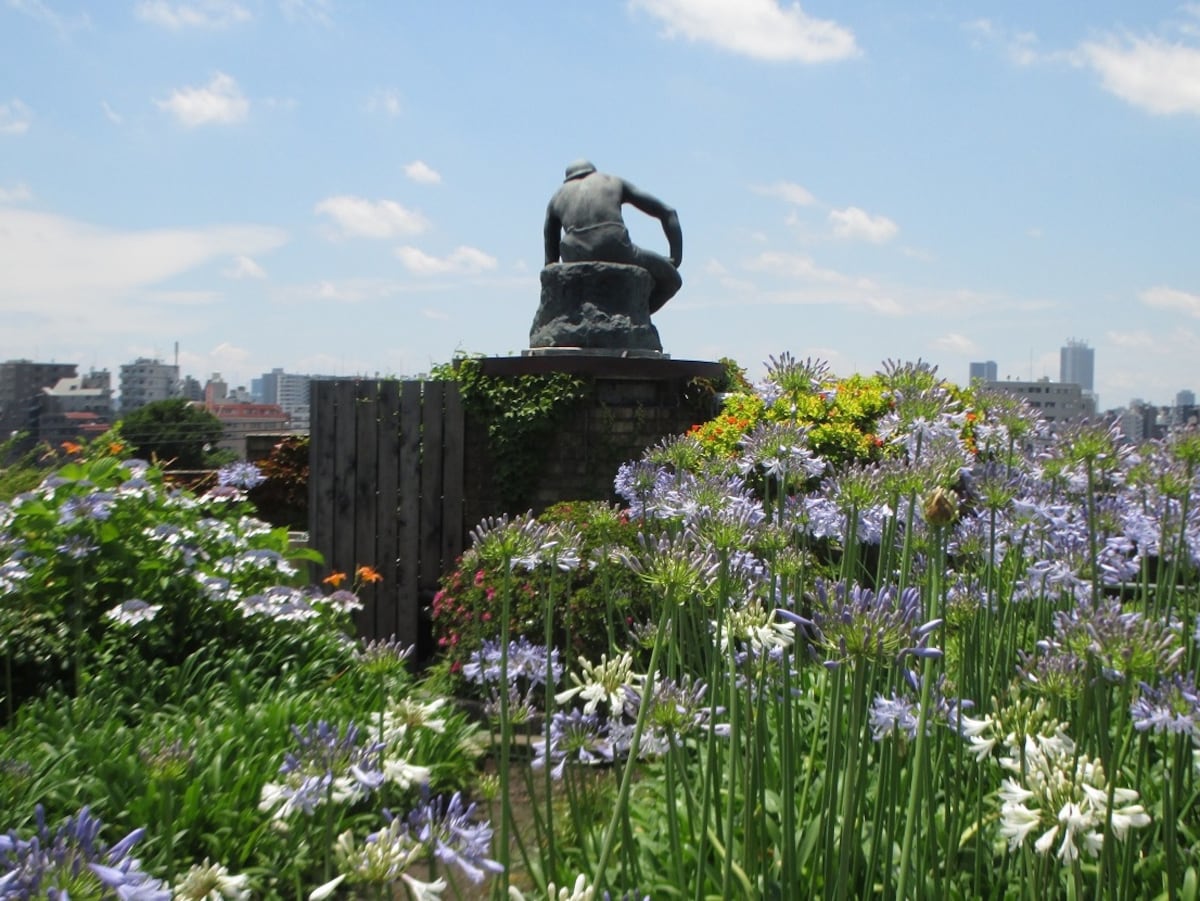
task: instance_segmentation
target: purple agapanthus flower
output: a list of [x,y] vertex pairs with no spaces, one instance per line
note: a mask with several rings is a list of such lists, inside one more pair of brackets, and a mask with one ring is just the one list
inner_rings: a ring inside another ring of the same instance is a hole
[[675,477],[665,467],[645,461],[634,461],[621,465],[614,480],[614,492],[624,500],[629,509],[630,516],[636,519],[646,518],[652,515],[658,501],[670,486]]
[[218,472],[217,476],[219,486],[248,490],[266,481],[265,477],[259,467],[253,463],[242,461],[238,461],[222,467]]
[[1182,636],[1182,624],[1174,618],[1151,617],[1138,610],[1126,609],[1119,600],[1103,598],[1097,604],[1079,603],[1072,610],[1055,614],[1055,627],[1058,641],[1078,654],[1088,654],[1095,658],[1105,678],[1114,682],[1121,682],[1127,678],[1144,679],[1173,671],[1182,659],[1185,652]]
[[739,468],[744,474],[758,468],[768,476],[786,482],[792,476],[802,481],[820,476],[828,466],[824,460],[812,452],[808,444],[807,429],[793,423],[762,421],[743,439]]
[[277,818],[284,818],[297,811],[311,815],[317,807],[325,803],[348,803],[362,799],[383,784],[384,776],[381,766],[381,743],[364,740],[364,734],[351,722],[343,733],[324,720],[310,724],[303,729],[293,726],[292,731],[297,741],[297,748],[287,753],[279,771],[282,781],[265,785],[262,791],[259,808],[272,813]]
[[1200,738],[1200,691],[1194,674],[1174,674],[1154,688],[1142,682],[1140,694],[1131,704],[1130,712],[1135,729],[1142,732],[1149,731],[1187,734],[1194,738]]
[[843,582],[830,584],[822,580],[817,583],[809,616],[779,608],[776,615],[798,626],[797,635],[807,639],[818,658],[831,668],[849,662],[872,660],[885,665],[898,662],[910,655],[921,657],[940,657],[942,651],[929,645],[930,636],[943,624],[941,619],[925,621],[920,589],[911,586],[899,591],[889,585],[877,591],[854,584],[848,588]]
[[[522,680],[531,685],[545,684],[548,669],[555,685],[561,679],[562,671],[558,649],[533,644],[523,636],[509,642],[507,672],[509,683],[515,683]],[[501,642],[486,639],[463,667],[463,675],[468,681],[482,685],[498,683],[500,678]]]
[[439,796],[413,810],[409,815],[407,821],[412,833],[418,841],[427,846],[442,864],[457,866],[473,883],[480,884],[487,873],[503,873],[503,866],[490,858],[493,830],[488,821],[479,821],[475,819],[476,804],[466,804],[460,792],[455,792],[448,800],[443,796]]
[[559,711],[553,715],[550,726],[549,743],[543,738],[534,742],[536,753],[531,765],[537,770],[550,765],[553,779],[562,779],[567,763],[590,765],[612,762],[614,750],[607,720],[596,713],[587,713],[576,707],[568,712]]
[[37,834],[25,840],[13,832],[0,836],[0,899],[25,899],[47,898],[66,901],[72,891],[83,897],[114,897],[144,901],[170,901],[171,893],[166,883],[144,872],[138,859],[132,856],[132,848],[144,835],[145,829],[136,829],[110,847],[98,838],[103,824],[85,807],[51,833],[46,824],[42,805],[35,807]]
[[899,696],[893,692],[889,698],[878,694],[874,699],[868,714],[872,736],[877,742],[893,734],[902,735],[910,739],[915,738],[919,725],[919,704],[911,699]]

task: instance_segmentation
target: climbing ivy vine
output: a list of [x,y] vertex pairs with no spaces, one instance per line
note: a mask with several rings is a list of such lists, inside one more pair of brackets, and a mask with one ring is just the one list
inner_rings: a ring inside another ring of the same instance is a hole
[[486,423],[490,453],[495,467],[495,479],[501,504],[507,509],[515,511],[527,505],[555,431],[592,391],[592,380],[563,373],[496,377],[482,374],[478,356],[457,356],[452,362],[433,367],[433,378],[457,381],[465,408]]

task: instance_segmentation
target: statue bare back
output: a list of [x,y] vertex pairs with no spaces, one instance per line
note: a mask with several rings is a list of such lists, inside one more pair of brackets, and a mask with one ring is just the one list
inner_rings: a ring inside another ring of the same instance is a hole
[[[580,160],[567,167],[565,180],[548,205],[544,229],[545,263],[599,261],[637,265],[647,270],[656,282],[649,300],[649,312],[655,313],[680,290],[682,280],[677,270],[682,260],[682,235],[676,210],[618,177],[599,172],[587,160]],[[669,245],[669,257],[637,247],[631,241],[622,216],[621,206],[627,202],[643,212],[660,220]]]

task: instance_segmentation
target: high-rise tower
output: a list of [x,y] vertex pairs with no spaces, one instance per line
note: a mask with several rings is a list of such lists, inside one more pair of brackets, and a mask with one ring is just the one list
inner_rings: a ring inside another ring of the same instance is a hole
[[1085,393],[1094,393],[1094,351],[1083,340],[1069,339],[1066,345],[1060,349],[1060,383],[1078,384]]

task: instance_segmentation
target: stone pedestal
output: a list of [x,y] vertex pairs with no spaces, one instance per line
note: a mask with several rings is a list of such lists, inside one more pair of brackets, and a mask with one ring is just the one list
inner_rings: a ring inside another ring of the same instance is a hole
[[485,516],[505,512],[518,515],[531,507],[536,513],[557,502],[571,500],[615,500],[612,483],[620,464],[640,458],[642,451],[666,437],[681,434],[714,415],[715,396],[703,386],[721,379],[725,370],[721,363],[640,356],[620,357],[583,351],[574,354],[482,358],[479,372],[495,379],[564,372],[588,379],[589,391],[544,446],[537,447],[539,478],[515,509],[504,510],[497,496],[494,464],[488,447],[487,424],[468,412],[465,448],[465,521],[472,526]]
[[649,298],[655,284],[652,276],[641,267],[607,262],[583,262],[579,263],[556,263],[545,267],[541,273],[541,301],[530,332],[530,348],[622,349],[661,352],[662,346],[657,330],[650,320]]

